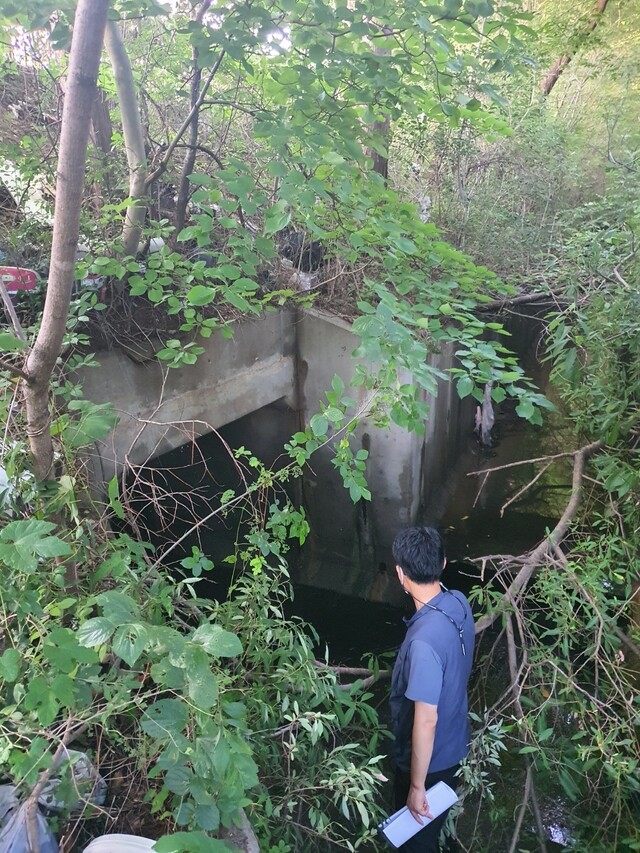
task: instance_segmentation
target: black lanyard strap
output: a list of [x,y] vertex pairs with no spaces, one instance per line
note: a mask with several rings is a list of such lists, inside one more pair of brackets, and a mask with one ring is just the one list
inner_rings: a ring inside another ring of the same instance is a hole
[[[454,627],[457,630],[461,645],[462,654],[466,657],[466,649],[464,641],[464,627],[467,617],[466,609],[465,608],[463,622],[459,624],[445,611],[439,607],[428,603],[423,603],[423,605],[433,611],[438,612],[445,616]],[[449,594],[459,603],[462,603],[442,584],[440,584],[443,591]]]

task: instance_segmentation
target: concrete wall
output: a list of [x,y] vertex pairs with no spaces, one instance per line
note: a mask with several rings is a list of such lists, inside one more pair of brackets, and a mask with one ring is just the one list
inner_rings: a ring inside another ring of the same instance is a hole
[[103,479],[108,480],[126,462],[137,465],[282,398],[293,398],[295,388],[294,377],[295,331],[294,314],[281,311],[235,325],[233,340],[228,340],[218,333],[197,342],[206,349],[195,364],[178,369],[168,369],[151,355],[145,363],[133,360],[120,350],[98,354],[99,367],[82,371],[78,377],[88,399],[97,402],[112,401],[117,409],[120,419],[116,428],[98,449]]
[[[346,321],[316,310],[301,312],[284,310],[237,324],[232,342],[217,334],[202,343],[206,350],[195,365],[167,371],[154,358],[141,365],[120,352],[100,354],[101,368],[85,371],[81,377],[87,397],[95,402],[112,401],[120,413],[120,423],[99,449],[101,479],[108,481],[125,462],[136,466],[226,424],[225,436],[234,438],[233,444],[251,446],[267,458],[275,458],[293,430],[307,423],[319,409],[335,373],[348,385],[358,364],[352,355],[359,342]],[[373,500],[353,505],[332,460],[332,446],[319,450],[305,469],[299,491],[313,530],[293,569],[293,577],[307,584],[354,594],[372,600],[398,602],[401,596],[391,558],[391,544],[397,531],[419,519],[437,523],[440,498],[456,461],[459,444],[471,430],[475,403],[460,403],[451,384],[443,382],[438,398],[428,400],[432,411],[423,438],[393,425],[383,431],[365,417],[353,438],[353,452],[363,447],[369,451],[366,475]],[[290,413],[284,421],[256,411],[277,401]],[[451,351],[432,357],[434,365],[445,371],[451,364]],[[348,393],[366,411],[367,392],[360,387]],[[261,434],[249,443],[246,423],[253,423]],[[232,424],[242,418],[242,423],[234,434]]]
[[[393,424],[387,429],[379,429],[365,417],[356,432],[354,450],[364,447],[369,453],[366,475],[372,495],[371,502],[352,503],[337,470],[331,463],[332,452],[330,446],[316,453],[304,477],[304,503],[310,519],[312,533],[303,550],[296,576],[307,584],[348,592],[371,600],[399,602],[402,596],[396,577],[391,552],[391,544],[398,530],[419,520],[437,524],[440,499],[457,459],[460,443],[466,441],[473,424],[474,402],[460,401],[451,383],[441,382],[437,398],[427,397],[431,415],[425,426],[424,437],[411,433]],[[351,356],[359,343],[349,324],[331,315],[314,310],[304,315],[298,327],[299,374],[304,377],[299,400],[305,424],[316,413],[334,374],[339,374],[347,387],[358,362]],[[432,363],[442,371],[452,365],[452,349],[432,356]],[[348,394],[366,407],[366,393],[360,386]]]

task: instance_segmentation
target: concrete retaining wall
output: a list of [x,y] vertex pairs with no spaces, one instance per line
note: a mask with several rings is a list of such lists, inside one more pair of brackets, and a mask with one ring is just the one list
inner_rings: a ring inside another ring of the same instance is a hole
[[[202,343],[206,350],[195,365],[166,371],[156,359],[140,365],[119,351],[99,355],[100,368],[86,371],[80,376],[88,398],[96,402],[112,401],[121,415],[119,425],[99,449],[100,477],[108,481],[123,464],[137,465],[226,424],[228,437],[234,421],[254,412],[250,423],[261,423],[254,450],[264,452],[265,442],[275,445],[266,456],[274,458],[291,433],[279,435],[281,429],[263,408],[279,400],[297,412],[301,427],[317,412],[335,373],[348,385],[358,364],[352,355],[359,342],[348,323],[321,311],[283,311],[237,324],[232,342],[217,334]],[[331,446],[318,450],[305,470],[300,491],[313,530],[293,570],[293,577],[305,583],[381,601],[399,601],[400,595],[390,551],[395,532],[421,518],[437,524],[439,501],[456,460],[458,444],[472,429],[474,403],[459,401],[451,385],[443,381],[437,400],[428,400],[432,413],[422,438],[394,425],[383,431],[365,417],[354,436],[353,451],[364,448],[370,451],[366,474],[373,500],[353,505],[332,460]],[[451,351],[433,357],[434,364],[443,371],[451,365]],[[360,387],[348,394],[367,410],[367,392]],[[247,445],[246,427],[238,442]]]

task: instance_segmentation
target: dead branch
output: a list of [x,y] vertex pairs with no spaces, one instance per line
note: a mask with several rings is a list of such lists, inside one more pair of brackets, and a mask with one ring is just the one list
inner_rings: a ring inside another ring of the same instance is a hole
[[[572,453],[574,459],[571,496],[561,517],[553,530],[531,553],[521,558],[522,565],[516,576],[504,593],[504,603],[513,602],[526,585],[537,568],[552,551],[563,541],[571,522],[575,517],[579,505],[582,492],[582,483],[585,464],[589,457],[602,448],[604,442],[597,440]],[[500,614],[499,610],[482,617],[476,624],[476,635],[494,623]]]
[[30,378],[25,372],[16,366],[0,358],[0,369],[5,370],[11,373],[16,377],[23,379],[25,382],[29,382]]
[[500,517],[504,517],[504,512],[508,506],[517,501],[528,489],[532,487],[535,483],[548,469],[552,463],[550,460],[538,473],[538,474],[520,489],[507,501],[503,505],[500,510]]
[[596,6],[587,22],[583,27],[581,31],[577,33],[570,39],[575,46],[570,47],[568,51],[557,59],[541,83],[540,88],[543,95],[548,97],[561,75],[570,63],[576,53],[588,39],[590,35],[596,28],[602,18],[608,4],[608,0],[597,0]]
[[218,56],[202,88],[200,95],[171,142],[168,146],[161,161],[151,174],[148,175],[145,183],[146,187],[151,186],[166,170],[172,155],[175,148],[191,125],[193,118],[198,112],[203,103],[207,92],[216,74],[225,55],[225,51],[223,49]]
[[561,458],[574,456],[581,451],[568,451],[560,453],[518,461],[507,463],[503,465],[469,472],[466,476],[478,476],[502,470],[513,467],[540,462],[552,461]]
[[25,822],[30,853],[40,853],[40,841],[37,824],[37,813],[38,799],[51,776],[58,768],[67,750],[67,746],[87,728],[87,723],[73,726],[74,719],[70,714],[66,721],[62,737],[53,757],[50,767],[43,772],[25,802]]
[[[520,673],[526,662],[526,649],[523,644],[523,658],[519,669],[517,669],[517,654],[512,619],[511,615],[506,621],[506,633],[508,649],[508,659],[511,678],[511,687],[513,702],[518,720],[522,721],[525,717],[520,698],[521,686],[520,681]],[[533,779],[532,767],[528,755],[526,760],[526,774],[524,792],[515,825],[508,853],[515,853],[521,830],[528,802],[532,800],[534,814],[539,816],[539,812]],[[542,853],[546,853],[542,822],[537,820],[540,845]],[[524,728],[525,741],[529,741],[528,730]],[[522,625],[520,629],[522,634]]]
[[563,295],[561,291],[549,291],[543,292],[529,293],[511,297],[505,297],[479,305],[476,310],[480,312],[486,312],[500,310],[516,305],[550,301],[556,303],[562,299]]
[[0,280],[0,295],[3,301],[5,310],[11,322],[17,337],[23,341],[27,340],[26,335],[20,323],[12,301],[8,293],[5,283]]

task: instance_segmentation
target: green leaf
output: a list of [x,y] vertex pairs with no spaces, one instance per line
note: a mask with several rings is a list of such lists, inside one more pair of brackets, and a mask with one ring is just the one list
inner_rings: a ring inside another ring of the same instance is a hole
[[121,520],[125,518],[125,513],[124,508],[119,498],[119,481],[117,477],[113,477],[108,484],[108,490],[109,504],[117,516]]
[[187,668],[186,672],[187,678],[188,695],[199,708],[207,710],[213,707],[216,703],[218,699],[218,683],[216,678],[207,664],[204,663],[197,666]]
[[516,412],[518,415],[520,417],[530,421],[533,417],[536,411],[537,411],[531,401],[525,398],[519,402],[516,408]]
[[116,629],[116,625],[104,617],[96,617],[88,620],[79,627],[76,633],[77,641],[81,646],[90,647],[94,647],[108,642]]
[[37,569],[38,558],[48,559],[70,555],[72,551],[70,546],[57,537],[45,535],[55,529],[55,525],[51,523],[34,519],[9,522],[0,533],[0,561],[14,569],[28,573],[33,573]]
[[475,385],[474,381],[469,376],[465,375],[460,378],[456,384],[456,389],[458,394],[461,399],[463,399],[471,394],[474,389]]
[[291,215],[287,201],[282,199],[266,211],[265,216],[264,234],[268,235],[272,235],[278,232],[287,226],[291,220]]
[[139,606],[128,594],[113,590],[109,590],[96,596],[96,601],[102,609],[104,615],[112,624],[119,625],[136,621],[139,618],[140,612]]
[[203,830],[210,832],[214,832],[218,830],[220,823],[220,813],[218,807],[213,803],[199,804],[196,806],[194,816],[197,823]]
[[111,403],[96,404],[85,400],[73,400],[68,404],[69,411],[79,413],[79,419],[72,419],[64,429],[63,434],[64,441],[71,447],[78,448],[104,439],[118,422],[118,417]]
[[12,683],[17,679],[20,672],[20,667],[23,657],[17,649],[11,648],[5,650],[0,658],[0,678],[7,682]]
[[141,725],[142,729],[151,736],[161,741],[170,740],[182,734],[188,722],[188,709],[184,702],[177,699],[161,699],[145,710]]
[[75,691],[75,680],[68,675],[61,673],[54,677],[51,685],[51,689],[55,697],[62,707],[72,708],[76,700]]
[[192,642],[201,645],[208,654],[218,657],[235,657],[241,654],[242,650],[242,646],[239,639],[235,634],[224,629],[218,625],[207,624],[199,627],[195,632],[192,638]]
[[112,643],[113,652],[130,666],[133,666],[144,650],[147,644],[148,636],[145,626],[137,624],[121,625],[116,631]]
[[227,302],[245,313],[258,313],[259,309],[255,306],[250,304],[240,293],[229,288],[225,291],[224,296]]
[[8,332],[0,332],[0,351],[6,352],[23,350],[27,347],[27,343]]
[[41,725],[46,726],[50,725],[56,717],[60,709],[59,703],[50,688],[49,684],[46,679],[41,676],[36,676],[29,684],[27,691],[25,695],[24,704],[25,709],[36,712],[39,721]]
[[158,853],[229,853],[229,847],[225,842],[214,839],[202,832],[194,831],[190,832],[180,832],[170,835],[162,836],[154,845],[152,849]]
[[310,426],[315,436],[320,437],[326,436],[328,430],[329,422],[325,415],[317,414],[310,419]]
[[212,302],[217,293],[217,288],[211,287],[207,287],[203,285],[196,285],[189,290],[187,294],[187,300],[191,305],[198,306],[203,306]]

